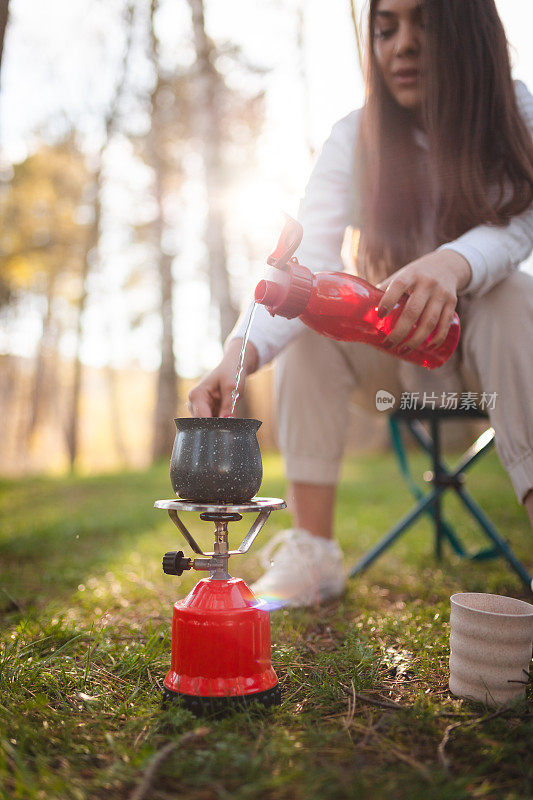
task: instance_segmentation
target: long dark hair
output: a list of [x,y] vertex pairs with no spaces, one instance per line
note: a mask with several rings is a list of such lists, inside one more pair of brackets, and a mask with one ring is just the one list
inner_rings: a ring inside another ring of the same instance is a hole
[[[377,0],[370,0],[366,73],[366,94],[356,152],[357,222],[360,234],[356,258],[358,273],[376,282],[421,255],[422,237],[421,224],[426,203],[436,203],[436,245],[450,241],[478,224],[505,225],[511,217],[525,210],[533,201],[533,142],[517,106],[506,37],[494,0],[426,0],[423,7],[426,41],[424,64],[426,87],[422,113],[429,144],[429,169],[421,169],[417,146],[414,140],[414,115],[395,101],[382,78],[373,47]],[[439,187],[436,196],[431,187]]]

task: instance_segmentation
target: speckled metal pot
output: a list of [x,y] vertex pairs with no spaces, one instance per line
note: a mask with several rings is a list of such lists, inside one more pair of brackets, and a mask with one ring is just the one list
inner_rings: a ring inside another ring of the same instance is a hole
[[179,497],[196,502],[237,504],[250,500],[259,490],[262,479],[262,459],[256,433],[262,423],[254,419],[222,418],[175,418],[177,432],[172,453],[170,475],[173,488]]

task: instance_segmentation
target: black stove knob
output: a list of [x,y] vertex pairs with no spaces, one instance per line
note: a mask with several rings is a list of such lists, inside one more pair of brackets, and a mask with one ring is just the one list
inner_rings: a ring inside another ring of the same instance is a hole
[[189,558],[185,558],[183,551],[171,551],[164,554],[163,561],[162,560],[163,571],[167,574],[180,576],[184,570],[188,570],[192,568],[192,560]]

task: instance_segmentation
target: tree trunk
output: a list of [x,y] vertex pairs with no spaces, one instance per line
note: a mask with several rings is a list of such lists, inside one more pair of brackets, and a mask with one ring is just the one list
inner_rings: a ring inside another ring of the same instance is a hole
[[100,157],[98,167],[95,172],[93,186],[94,195],[93,214],[93,220],[89,227],[83,259],[80,277],[80,292],[76,308],[76,315],[75,338],[76,344],[73,371],[71,397],[66,428],[66,439],[70,468],[74,470],[79,450],[79,418],[81,394],[82,372],[81,351],[83,340],[83,320],[88,294],[87,281],[90,270],[90,262],[95,253],[99,241],[101,214],[102,210],[101,206],[102,170]]
[[173,322],[173,290],[172,267],[173,256],[164,251],[163,238],[165,228],[164,211],[165,188],[164,183],[165,174],[169,171],[170,165],[166,163],[162,124],[159,114],[158,96],[160,88],[157,42],[154,30],[154,18],[159,4],[157,0],[151,0],[150,56],[156,76],[156,83],[151,97],[152,119],[152,127],[150,135],[150,159],[155,177],[155,196],[157,208],[157,217],[154,225],[155,235],[155,244],[158,254],[157,266],[160,290],[161,360],[157,380],[152,449],[152,461],[170,457],[175,434],[173,419],[176,415],[178,400],[178,378],[175,366]]
[[8,19],[8,12],[9,0],[0,0],[0,69],[1,67],[5,35]]
[[220,317],[220,334],[222,343],[231,331],[238,317],[238,311],[231,298],[225,239],[224,200],[224,186],[220,103],[220,97],[223,86],[222,80],[212,62],[212,44],[209,40],[205,29],[204,6],[203,0],[189,0],[192,16],[194,45],[196,54],[197,84],[197,122],[198,130],[203,146],[204,171],[208,210],[206,224],[206,243],[209,263],[208,267],[210,291],[213,304],[218,308]]
[[10,354],[2,354],[0,358],[0,420],[0,467],[7,472],[13,469],[13,465],[19,465],[20,454],[27,454],[26,442],[17,436],[19,429],[17,411],[22,408],[24,399],[21,387],[22,383],[20,373],[20,369],[17,358]]
[[[223,82],[212,61],[213,46],[205,31],[204,0],[189,0],[192,15],[193,37],[196,55],[197,94],[196,121],[199,136],[203,145],[204,176],[207,201],[207,213],[205,237],[208,260],[208,271],[211,302],[219,310],[220,340],[224,342],[236,323],[239,313],[231,297],[225,236],[224,193],[224,171],[222,125],[222,117],[220,109],[220,98],[224,88]],[[250,409],[244,392],[237,404],[236,415],[247,417]]]
[[161,349],[161,361],[157,378],[156,401],[154,415],[154,421],[152,455],[152,460],[156,461],[162,458],[169,458],[172,448],[175,432],[173,420],[176,415],[178,400],[178,379],[175,367],[173,332],[173,290],[171,269],[172,263],[172,256],[161,253],[159,257],[158,268],[160,283],[160,315],[162,328]]
[[350,0],[350,13],[352,21],[356,43],[358,62],[363,77],[365,73],[364,64],[364,57],[359,26],[357,21],[356,4],[356,0]]
[[108,392],[111,423],[112,438],[116,452],[121,463],[125,467],[128,463],[128,455],[123,434],[123,424],[120,411],[120,407],[117,376],[117,371],[108,363],[105,368],[104,373]]
[[310,97],[308,74],[306,67],[305,29],[304,6],[302,5],[297,8],[296,14],[297,16],[297,34],[296,38],[298,61],[298,69],[300,81],[302,89],[303,110],[304,138],[310,159],[314,159],[315,151],[312,143],[311,130]]
[[87,281],[91,266],[91,259],[96,256],[99,242],[102,213],[101,197],[103,178],[103,157],[111,135],[115,127],[120,98],[124,84],[132,38],[132,25],[134,5],[131,1],[125,8],[125,22],[127,26],[127,38],[122,60],[121,72],[116,82],[113,96],[104,121],[106,136],[97,155],[93,184],[94,199],[93,204],[93,221],[89,228],[82,266],[80,280],[81,287],[77,307],[75,360],[73,370],[72,392],[66,430],[66,436],[70,467],[73,471],[78,454],[79,446],[79,418],[82,377],[81,351],[83,334],[83,318],[88,295]]
[[31,407],[26,438],[30,440],[35,429],[42,418],[43,410],[48,404],[50,387],[47,378],[47,373],[54,347],[52,327],[53,327],[52,308],[54,296],[56,274],[54,270],[49,273],[46,294],[46,309],[43,321],[43,328],[36,359],[31,398]]

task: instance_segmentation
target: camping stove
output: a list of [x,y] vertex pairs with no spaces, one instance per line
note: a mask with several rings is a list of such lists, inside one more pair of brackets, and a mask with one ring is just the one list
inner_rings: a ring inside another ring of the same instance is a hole
[[[250,501],[237,505],[199,503],[180,499],[155,501],[155,508],[165,509],[198,558],[186,558],[182,550],[167,552],[163,557],[163,569],[165,573],[179,576],[186,570],[210,571],[210,577],[201,579],[185,598],[175,603],[173,613],[171,666],[164,681],[164,700],[179,698],[194,713],[219,713],[254,702],[267,706],[279,704],[281,697],[277,676],[270,662],[270,619],[266,603],[257,599],[243,579],[231,577],[228,570],[229,556],[247,553],[272,511],[287,507],[283,500],[275,498],[255,498]],[[214,552],[203,552],[178,515],[182,512],[198,512],[201,520],[213,522],[215,526]],[[228,523],[242,519],[242,514],[256,512],[257,516],[237,550],[230,550],[228,542]]]

